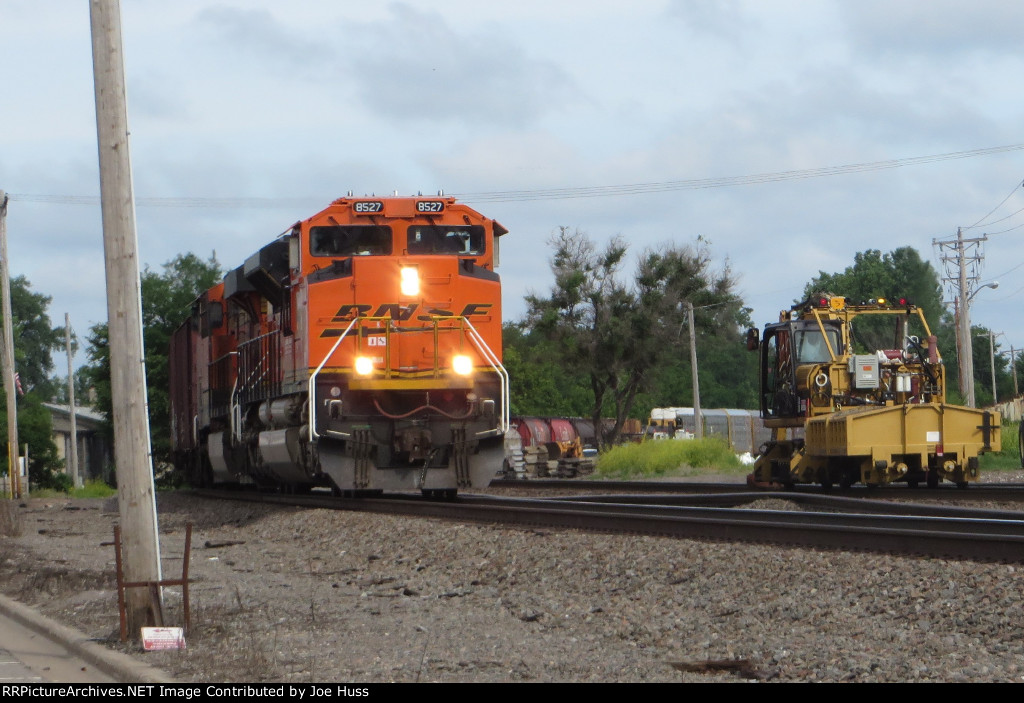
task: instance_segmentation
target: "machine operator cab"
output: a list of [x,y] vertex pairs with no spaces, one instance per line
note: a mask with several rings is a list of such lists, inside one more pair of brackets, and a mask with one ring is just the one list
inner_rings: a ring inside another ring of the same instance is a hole
[[810,378],[810,370],[817,366],[830,363],[843,353],[841,328],[839,322],[826,320],[820,324],[813,320],[792,320],[766,326],[760,346],[761,360],[761,414],[766,419],[804,418],[807,413],[807,404],[811,398],[814,378]]

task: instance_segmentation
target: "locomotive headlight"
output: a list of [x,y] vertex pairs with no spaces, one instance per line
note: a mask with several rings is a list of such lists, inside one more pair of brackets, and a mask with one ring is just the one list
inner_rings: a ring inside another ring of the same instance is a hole
[[403,267],[400,272],[401,279],[400,284],[401,293],[406,296],[415,296],[419,295],[420,289],[420,281],[417,268],[413,267]]
[[373,359],[369,357],[361,356],[355,359],[355,370],[358,375],[363,376],[368,376],[372,374],[374,367]]
[[462,376],[467,376],[471,374],[473,370],[473,366],[471,358],[465,355],[457,355],[453,357],[452,363],[452,367],[455,373]]

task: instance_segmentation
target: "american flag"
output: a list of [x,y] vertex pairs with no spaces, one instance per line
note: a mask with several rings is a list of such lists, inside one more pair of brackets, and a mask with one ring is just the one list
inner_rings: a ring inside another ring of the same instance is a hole
[[20,380],[20,376],[17,371],[14,376],[15,383],[16,389],[17,394],[23,396],[24,392]]

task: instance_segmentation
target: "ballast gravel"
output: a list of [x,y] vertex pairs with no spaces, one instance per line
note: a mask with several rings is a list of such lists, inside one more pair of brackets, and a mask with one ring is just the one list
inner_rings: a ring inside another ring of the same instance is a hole
[[[180,577],[185,523],[193,523],[191,566],[192,626],[185,651],[147,653],[120,643],[112,533],[118,515],[110,500],[30,499],[14,509],[21,536],[0,536],[0,590],[52,617],[162,669],[181,682],[917,682],[1024,682],[1024,564],[1000,564],[652,537],[598,535],[569,530],[518,529],[362,513],[282,508],[251,503],[220,503],[171,492],[158,497],[164,578]],[[169,624],[181,624],[181,590],[169,587],[164,598]]]

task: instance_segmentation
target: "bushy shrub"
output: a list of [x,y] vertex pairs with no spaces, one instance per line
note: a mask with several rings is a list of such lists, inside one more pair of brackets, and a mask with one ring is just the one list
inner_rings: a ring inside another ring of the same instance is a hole
[[600,456],[596,471],[599,475],[627,478],[669,476],[690,476],[708,472],[739,473],[746,471],[746,467],[742,464],[723,439],[715,437],[687,440],[665,440],[649,441],[639,444],[626,444],[617,446]]

